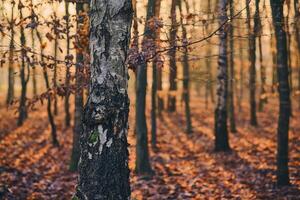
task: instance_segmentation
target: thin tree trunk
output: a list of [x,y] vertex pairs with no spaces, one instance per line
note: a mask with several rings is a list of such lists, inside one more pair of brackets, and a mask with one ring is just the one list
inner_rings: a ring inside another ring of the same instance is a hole
[[278,82],[277,77],[277,73],[276,68],[277,68],[276,51],[274,34],[271,34],[270,43],[271,43],[270,47],[271,45],[272,57],[272,83],[271,92],[274,93],[275,93],[275,89]]
[[[21,94],[19,108],[19,115],[17,124],[19,126],[23,125],[24,120],[26,119],[28,114],[27,113],[26,101],[27,101],[26,95],[27,93],[27,85],[29,78],[29,69],[28,65],[25,60],[27,58],[26,51],[26,50],[22,48],[21,53],[20,80],[21,78]],[[25,36],[24,29],[23,25],[20,25],[20,42],[23,48],[24,47],[26,46],[26,40]],[[20,6],[21,3],[20,0],[19,1],[19,8],[20,16],[20,20],[23,20],[22,6]],[[27,76],[25,71],[27,65]]]
[[[218,86],[217,93],[218,96],[216,109],[215,112],[215,151],[228,151],[230,150],[228,134],[227,123],[227,104],[228,86],[227,63],[227,33],[224,26],[220,30],[220,43],[219,50],[218,71],[217,82]],[[227,19],[227,0],[219,0],[219,24],[223,24]]]
[[[55,146],[59,146],[59,143],[57,139],[57,129],[55,124],[54,117],[52,113],[52,108],[51,110],[52,105],[51,101],[51,97],[49,94],[47,97],[47,110],[48,118],[51,128],[52,144]],[[46,88],[49,92],[50,89],[50,85],[47,70],[47,66],[45,62],[44,63],[44,59],[43,55],[44,55],[43,43],[41,35],[37,29],[36,32],[38,39],[40,43],[41,64],[41,66],[43,69],[43,74],[46,86]]]
[[266,82],[266,70],[263,61],[263,56],[262,45],[261,36],[259,36],[259,48],[260,60],[260,64],[261,82],[260,94],[259,105],[259,111],[262,112],[264,108],[264,106],[268,101],[268,99],[266,95],[266,88],[265,90]]
[[[149,159],[147,127],[145,111],[146,107],[146,99],[147,77],[147,64],[145,59],[137,68],[137,82],[136,105],[136,141],[137,139],[136,148],[136,167],[135,169],[137,174],[151,174],[152,171]],[[155,32],[151,28],[148,23],[155,15],[155,10],[156,0],[148,0],[148,4],[146,22],[143,41],[142,44],[142,51],[147,51],[146,47],[146,43],[155,43]]]
[[85,20],[84,9],[84,3],[76,3],[77,25],[77,29],[78,37],[76,41],[78,41],[76,45],[77,46],[76,51],[76,59],[75,86],[76,84],[75,101],[74,122],[73,139],[72,152],[71,156],[70,167],[69,166],[70,171],[77,171],[78,164],[80,156],[80,145],[79,141],[80,139],[80,135],[83,129],[82,126],[83,103],[83,76],[85,61],[84,56],[84,52],[87,52],[87,46],[84,42],[85,37],[88,37],[84,33],[84,24]]
[[[210,95],[211,101],[214,105],[215,104],[214,89],[213,79],[212,70],[211,60],[212,59],[208,58],[205,60],[207,76],[205,94],[205,105],[207,109],[208,107],[208,99]],[[208,18],[213,17],[211,14],[211,1],[209,0],[208,3],[207,9],[208,14]],[[208,27],[210,26],[209,23],[206,23],[206,31],[209,35],[212,30]],[[206,47],[207,55],[208,56],[210,56],[212,52],[210,47],[208,47],[207,49]]]
[[[229,29],[230,39],[230,52],[229,57],[230,55],[229,64],[229,80],[228,85],[229,83],[228,92],[228,102],[229,110],[228,110],[230,125],[230,131],[234,133],[237,133],[235,121],[235,116],[234,97],[234,85],[235,81],[234,56],[235,51],[234,50],[234,31],[232,22],[231,21],[230,31]],[[233,18],[234,14],[234,4],[233,0],[229,0],[230,12],[230,17]]]
[[[56,12],[54,12],[54,25],[53,23],[54,28],[54,32],[55,36],[54,37],[54,67],[53,80],[53,84],[54,88],[57,88],[57,62],[58,46],[58,42],[59,32],[58,30],[59,22],[57,18]],[[54,100],[54,115],[58,115],[58,101],[57,96],[55,93]]]
[[92,0],[90,6],[90,39],[91,75],[90,90],[87,102],[84,109],[83,120],[83,131],[80,138],[81,150],[81,156],[79,164],[79,177],[75,195],[72,199],[112,199],[117,200],[130,199],[130,191],[127,142],[129,103],[127,90],[128,86],[128,69],[125,63],[129,46],[132,11],[131,1],[127,0]]
[[[156,149],[157,137],[157,124],[156,120],[157,100],[157,72],[158,64],[157,66],[158,58],[159,57],[156,57],[153,62],[152,69],[152,81],[151,100],[151,144],[153,149]],[[161,0],[156,0],[155,11],[155,20],[158,20],[160,13],[160,8]],[[155,42],[155,48],[157,48],[159,37],[159,30],[155,30],[154,36]]]
[[[36,61],[35,57],[33,57],[32,66],[32,81],[33,95],[36,96],[37,96],[38,92],[37,91],[37,87],[36,72],[36,68],[35,63],[36,65]],[[35,43],[34,34],[33,30],[31,30],[31,37],[32,45],[31,43],[32,49],[35,47]]]
[[[244,66],[244,54],[243,45],[243,41],[239,41],[239,52],[240,66],[239,77],[239,89],[237,102],[238,104],[238,109],[240,113],[242,110],[242,104],[244,97]],[[242,34],[242,30],[240,29],[239,29],[239,35],[241,38]],[[239,24],[239,26],[242,26],[242,24]]]
[[293,87],[293,72],[292,65],[291,48],[291,43],[292,37],[290,33],[289,19],[290,15],[290,1],[285,1],[285,2],[287,5],[288,10],[287,13],[288,13],[286,19],[285,25],[286,25],[287,43],[288,62],[289,74],[289,78],[290,92],[291,100],[290,104],[291,110],[291,116],[293,116],[293,111],[292,107],[293,101],[292,103]]
[[[297,45],[296,49],[298,50],[297,58],[298,74],[298,92],[300,92],[300,60],[299,62],[300,56],[300,13],[299,9],[300,7],[299,2],[298,0],[294,0],[294,8],[295,14],[294,27],[296,35],[296,41]],[[298,108],[300,111],[300,95],[297,96],[299,96],[298,101]]]
[[[256,14],[256,17],[258,25],[258,29],[257,31],[259,35],[258,34],[259,50],[259,54],[260,70],[260,74],[261,82],[260,89],[259,108],[258,108],[260,112],[262,112],[265,104],[268,102],[268,99],[266,95],[266,88],[265,90],[266,82],[266,69],[263,62],[263,58],[262,41],[262,36],[261,38],[262,32],[262,27],[260,13],[259,9],[259,5],[258,6]],[[264,1],[264,5],[265,7],[265,3]],[[259,3],[258,1],[258,5]]]
[[[70,80],[71,76],[70,69],[70,64],[71,60],[67,59],[66,69],[65,86],[66,89],[64,105],[65,113],[65,123],[66,127],[69,127],[71,122],[70,105],[69,101],[70,95]],[[70,35],[69,14],[69,2],[65,1],[65,10],[66,16],[65,14],[66,26],[66,34],[67,46],[66,48],[67,52],[66,52],[68,59],[70,56]]]
[[271,0],[271,4],[272,12],[273,22],[275,29],[277,52],[277,72],[279,85],[278,86],[280,106],[279,116],[278,123],[277,154],[277,183],[279,186],[288,185],[290,184],[289,177],[288,160],[288,143],[289,139],[288,135],[289,129],[289,124],[291,109],[289,80],[288,57],[287,40],[287,36],[284,27],[283,5],[284,1],[282,0]]
[[14,54],[14,36],[15,34],[14,29],[15,25],[14,18],[14,12],[15,2],[13,1],[10,3],[12,4],[11,11],[11,17],[9,21],[10,31],[10,37],[9,54],[8,73],[8,88],[7,93],[6,104],[9,105],[11,104],[14,98],[14,65],[13,67],[14,62],[13,58]]
[[[251,16],[250,5],[249,7],[250,0],[246,0],[247,20],[247,26],[249,34],[249,59],[250,63],[249,74],[249,89],[250,95],[249,93],[250,113],[250,123],[253,127],[258,125],[257,121],[256,110],[256,39],[257,21],[255,16],[254,23],[254,27],[252,32],[251,29]],[[256,1],[256,13],[258,8],[257,0]]]
[[[37,96],[38,91],[37,90],[36,70],[36,58],[37,57],[33,56],[32,65],[32,81],[33,95],[36,96]],[[33,0],[30,1],[31,18],[31,23],[34,23],[35,20],[33,6],[34,6],[33,4]],[[31,38],[31,48],[33,49],[35,48],[35,44],[34,31],[33,29],[30,30]]]
[[[163,76],[162,71],[162,67],[158,66],[160,67],[157,67],[156,72],[157,86],[157,90],[158,92],[162,92],[163,88],[163,80],[162,82]],[[160,116],[161,118],[161,113],[163,109],[164,111],[164,100],[160,93],[159,95],[158,93],[157,98],[157,104],[158,116]],[[157,41],[156,44],[156,48],[159,48],[160,44],[160,29],[157,29],[156,34]],[[158,0],[156,8],[159,9],[159,12],[157,10],[156,13],[157,13],[161,12],[160,11],[161,4],[161,0]],[[159,17],[159,14],[156,15]]]
[[177,75],[176,56],[176,41],[177,29],[176,10],[177,0],[172,0],[171,9],[171,20],[170,39],[170,45],[172,48],[168,51],[170,61],[169,65],[170,71],[169,78],[169,82],[170,86],[169,87],[168,102],[168,112],[172,112],[176,111],[176,96],[174,93],[177,89]]
[[[3,19],[5,19],[4,10],[4,2],[5,1],[1,0],[0,9],[0,17]],[[4,44],[4,41],[5,37],[2,33],[0,36],[0,42],[1,48]],[[4,65],[4,63],[1,59],[0,63],[0,67],[1,69]]]
[[[186,132],[187,134],[191,134],[192,132],[192,123],[191,119],[190,102],[190,93],[189,82],[190,78],[189,69],[190,68],[189,64],[188,51],[188,47],[186,46],[184,47],[183,64],[183,98],[185,106],[185,110],[186,126]],[[187,32],[186,28],[183,24],[182,11],[182,2],[180,3],[179,4],[179,8],[181,15],[181,19],[180,17],[181,22],[182,34],[182,38],[184,45],[186,45],[187,39]],[[189,8],[186,1],[185,1],[187,9],[187,13],[189,13]]]
[[[134,51],[137,55],[139,52],[139,29],[138,25],[137,10],[137,0],[132,0],[133,12],[133,26],[132,24],[133,30],[133,39],[130,45],[130,48],[133,49],[134,49]],[[137,92],[137,69],[133,70],[135,77],[134,81],[135,93]],[[135,122],[133,132],[135,136],[136,134],[136,124]]]

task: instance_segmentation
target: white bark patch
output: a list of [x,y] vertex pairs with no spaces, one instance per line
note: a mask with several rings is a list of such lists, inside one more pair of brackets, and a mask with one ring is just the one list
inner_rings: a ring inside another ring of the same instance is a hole
[[92,157],[92,155],[89,151],[88,153],[88,157],[91,161]]
[[107,140],[107,130],[103,130],[103,129],[102,125],[100,125],[98,126],[99,136],[99,141],[100,139],[99,144],[99,154],[103,153],[102,152],[103,146],[106,142]]
[[111,138],[106,144],[106,145],[108,148],[111,147],[112,143],[113,143],[113,139]]

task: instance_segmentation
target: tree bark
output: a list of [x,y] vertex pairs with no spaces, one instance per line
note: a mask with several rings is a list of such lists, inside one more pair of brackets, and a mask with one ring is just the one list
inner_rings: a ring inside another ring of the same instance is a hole
[[[227,63],[227,33],[223,25],[220,30],[220,36],[219,54],[218,67],[217,86],[218,84],[217,91],[217,104],[215,112],[215,151],[229,151],[230,149],[228,136],[227,121],[227,104],[228,86]],[[224,24],[227,19],[227,0],[219,0],[219,25]]]
[[284,26],[283,5],[284,1],[282,0],[271,0],[272,15],[273,19],[273,23],[275,30],[276,41],[277,53],[277,72],[279,85],[278,86],[280,106],[277,134],[278,134],[277,141],[277,184],[280,186],[289,185],[289,179],[288,158],[289,124],[291,108],[290,99],[289,75],[288,62],[287,38]]
[[83,131],[80,138],[81,150],[81,155],[79,165],[79,178],[74,199],[112,199],[121,200],[130,198],[130,194],[127,140],[128,124],[129,100],[127,91],[128,85],[128,69],[126,63],[127,53],[129,46],[132,15],[132,8],[130,0],[92,0],[90,4],[90,36],[91,76],[89,93],[87,102],[84,109],[83,120]]

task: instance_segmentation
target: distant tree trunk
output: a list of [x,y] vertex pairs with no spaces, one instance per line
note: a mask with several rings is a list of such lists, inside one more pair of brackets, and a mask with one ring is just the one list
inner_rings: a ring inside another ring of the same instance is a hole
[[[162,84],[163,82],[162,80],[163,76],[162,71],[162,67],[157,67],[156,71],[157,87],[157,91],[162,92],[163,88]],[[160,92],[160,94],[157,95],[157,104],[158,116],[162,116],[161,115],[162,110],[164,110],[164,100]],[[156,44],[157,49],[160,45],[160,29],[157,29],[156,34],[157,41]],[[157,4],[156,8],[160,10],[161,4],[161,0],[159,0],[156,2]],[[157,10],[156,13],[159,13]],[[158,17],[160,16],[158,15],[157,15]]]
[[69,127],[71,122],[70,106],[69,102],[70,94],[70,80],[71,76],[70,69],[70,64],[71,60],[69,59],[70,55],[70,32],[69,17],[70,19],[69,10],[69,2],[65,1],[65,9],[66,31],[66,35],[67,45],[66,50],[67,50],[66,54],[67,54],[66,58],[67,58],[66,70],[65,85],[66,89],[64,105],[65,113],[65,123],[66,127]]
[[[300,5],[298,0],[294,0],[294,9],[295,13],[294,28],[296,35],[296,39],[297,47],[296,47],[298,51],[297,57],[298,75],[298,92],[300,92],[300,60],[299,62],[300,56],[300,10],[299,12]],[[298,102],[299,109],[300,111],[300,96],[299,94]]]
[[272,12],[273,22],[275,29],[277,52],[277,72],[279,85],[278,86],[280,106],[278,125],[277,152],[277,184],[280,186],[289,185],[289,181],[288,156],[288,146],[289,136],[288,138],[289,126],[290,114],[291,110],[290,97],[289,76],[288,61],[287,38],[284,26],[283,6],[284,0],[271,0],[271,4]]
[[266,88],[265,90],[266,82],[266,70],[263,61],[263,56],[262,45],[261,36],[259,36],[259,46],[260,62],[261,81],[260,97],[259,102],[259,111],[262,112],[264,108],[264,106],[268,101],[268,99],[266,95]]
[[125,63],[129,46],[131,22],[132,18],[132,8],[130,0],[92,0],[90,6],[90,37],[91,75],[90,90],[87,102],[84,109],[83,120],[83,131],[80,138],[81,150],[81,156],[79,164],[79,177],[75,195],[72,199],[112,199],[117,200],[130,199],[130,191],[127,142],[129,105],[129,100],[127,91],[128,85],[128,69]]
[[[285,1],[285,2],[287,5],[287,16],[284,18],[286,18],[285,27],[287,39],[287,51],[288,61],[289,77],[290,95],[292,99],[293,89],[293,73],[292,66],[291,49],[291,38],[289,22],[290,12],[290,1]],[[293,116],[292,101],[290,102],[291,112],[291,116]]]
[[[189,80],[190,80],[189,68],[190,68],[189,64],[188,51],[188,47],[186,46],[182,48],[184,49],[183,56],[183,98],[185,106],[185,110],[186,126],[186,132],[187,134],[191,134],[192,132],[192,123],[191,119],[190,102]],[[179,7],[181,15],[180,22],[181,22],[182,34],[183,45],[187,45],[187,32],[186,28],[183,24],[182,11],[182,1],[180,4],[179,2]],[[187,13],[189,13],[187,2],[185,1],[187,9]]]
[[[59,30],[58,31],[59,22],[57,18],[56,12],[54,12],[54,30],[54,35],[55,33],[54,40],[54,67],[53,82],[54,88],[57,88],[57,62],[58,46]],[[58,115],[58,101],[57,96],[55,93],[54,100],[54,115]]]
[[[157,132],[156,118],[157,102],[157,71],[158,65],[157,67],[158,57],[156,57],[153,62],[152,69],[152,81],[151,100],[151,144],[153,149],[157,148],[156,147],[157,140],[156,136]],[[161,0],[156,0],[155,11],[155,20],[158,20],[160,13],[160,8]],[[155,48],[157,48],[159,37],[159,30],[155,30],[154,33],[155,44]]]
[[[140,39],[139,32],[139,24],[137,16],[137,0],[132,0],[133,14],[133,26],[132,24],[133,32],[132,30],[133,37],[132,41],[130,44],[130,49],[132,49],[133,50],[135,54],[139,54],[139,37]],[[133,67],[135,67],[133,71],[134,75],[135,75],[134,84],[135,89],[134,87],[135,95],[137,92],[137,73],[136,66]],[[133,129],[133,133],[135,137],[136,135],[136,123],[135,123]]]
[[[244,65],[245,67],[243,60],[244,62],[244,55],[243,44],[243,40],[241,41],[239,41],[239,58],[240,62],[239,81],[239,89],[237,101],[238,105],[238,109],[240,113],[242,110],[242,105],[244,94]],[[239,30],[239,35],[241,38],[243,34],[241,29],[237,29]],[[239,23],[239,26],[241,26],[243,25]]]
[[[35,58],[33,59],[32,70],[31,68],[32,72],[32,80],[33,96],[37,96],[37,87],[36,72],[36,68],[35,63],[36,65]],[[34,38],[34,34],[33,30],[31,34],[32,36],[32,47],[36,46],[35,45]]]
[[[257,126],[256,105],[256,38],[257,22],[255,18],[254,23],[254,28],[252,32],[251,29],[251,16],[250,5],[249,7],[250,0],[246,0],[247,20],[247,26],[249,34],[249,59],[250,63],[249,74],[249,82],[250,94],[249,98],[250,102],[250,124],[253,126]],[[256,12],[258,8],[257,5],[257,0],[256,1]]]
[[[146,99],[147,77],[147,64],[145,59],[137,68],[137,82],[136,105],[136,141],[137,139],[136,146],[136,169],[137,174],[151,174],[152,170],[150,164],[149,157],[148,144],[147,127],[145,111],[146,107]],[[142,51],[148,52],[146,44],[150,43],[154,43],[155,37],[154,32],[149,25],[149,21],[155,16],[155,10],[156,0],[148,0],[147,15],[143,41],[142,44]]]
[[[229,80],[228,85],[229,83],[228,92],[228,102],[229,110],[228,114],[229,114],[230,127],[230,131],[234,133],[237,133],[235,121],[235,116],[234,97],[234,88],[235,78],[234,59],[234,52],[235,54],[234,47],[234,33],[233,22],[232,20],[231,25],[229,30],[230,38],[230,52],[229,57],[230,55],[229,64]],[[230,13],[230,17],[233,18],[234,14],[234,4],[233,0],[229,0]]]
[[[27,113],[26,101],[27,101],[26,95],[27,93],[27,84],[29,80],[29,67],[27,61],[27,59],[26,50],[23,48],[21,50],[21,64],[20,69],[21,89],[21,94],[19,106],[19,115],[17,124],[19,126],[23,125],[24,120],[26,119],[28,114]],[[23,25],[20,25],[20,42],[22,46],[23,47],[27,46],[26,45],[26,40],[25,36],[24,29]],[[19,4],[20,20],[23,20],[23,16],[22,9],[21,1],[19,0]],[[27,75],[25,71],[27,65]]]
[[272,54],[272,83],[271,92],[274,93],[275,93],[275,88],[277,84],[278,80],[277,79],[277,70],[276,72],[277,64],[276,54],[275,47],[276,49],[275,45],[275,41],[274,34],[271,34],[270,42],[271,44],[270,43]]
[[14,98],[14,65],[13,67],[14,61],[14,57],[13,59],[14,53],[14,36],[15,34],[14,29],[15,25],[14,16],[14,12],[15,2],[13,1],[10,3],[12,4],[11,13],[11,17],[9,21],[10,31],[10,37],[9,54],[8,73],[8,87],[6,100],[6,104],[9,105],[11,104]]
[[84,25],[85,21],[84,8],[84,3],[76,3],[77,25],[77,31],[78,35],[76,47],[76,60],[75,83],[76,87],[75,98],[74,124],[73,137],[73,142],[71,158],[70,165],[70,171],[77,171],[78,164],[80,156],[80,142],[79,144],[80,135],[83,129],[82,128],[83,101],[83,76],[85,61],[84,56],[84,52],[87,52],[87,44],[83,42],[87,36],[84,33]]
[[[37,88],[36,71],[36,60],[34,55],[33,54],[32,67],[32,81],[33,95],[36,96],[38,92],[37,93]],[[33,0],[30,1],[31,18],[31,23],[34,23],[34,19],[35,19],[34,15]],[[30,33],[31,35],[31,48],[33,49],[35,48],[35,44],[34,31],[32,28]]]
[[[59,143],[57,139],[57,131],[54,119],[51,108],[51,96],[49,95],[47,95],[47,110],[48,118],[51,128],[52,144],[55,146],[59,146]],[[45,62],[44,61],[44,56],[43,58],[44,52],[44,50],[42,37],[38,30],[36,30],[37,36],[40,43],[40,48],[41,62],[41,66],[43,69],[43,74],[46,86],[46,88],[49,92],[50,89],[50,85],[47,70],[47,66]]]
[[[206,86],[205,99],[205,105],[207,109],[208,107],[208,99],[210,95],[211,101],[214,105],[215,104],[214,89],[213,79],[212,70],[211,60],[212,59],[209,58],[205,59],[207,78],[205,88]],[[209,0],[208,3],[207,8],[209,17],[212,17],[211,12],[211,1]],[[206,28],[207,34],[210,34],[211,30],[211,28],[209,28],[210,24],[208,23],[206,23]],[[211,49],[209,46],[208,48],[206,48],[208,58],[211,54]]]
[[172,112],[176,111],[176,95],[174,95],[174,93],[177,89],[177,75],[176,56],[176,42],[177,30],[176,9],[177,1],[179,0],[172,0],[171,9],[171,20],[170,39],[170,45],[172,48],[168,51],[170,61],[169,65],[170,71],[169,77],[169,81],[170,87],[169,85],[168,104],[168,112]]
[[255,19],[257,22],[257,30],[259,46],[259,53],[260,71],[260,76],[261,80],[260,89],[259,108],[258,108],[260,112],[262,112],[265,104],[266,104],[268,99],[267,99],[265,87],[266,83],[266,70],[263,62],[262,43],[262,37],[261,39],[262,31],[262,27],[260,15],[259,6],[259,1],[256,1],[256,6]]
[[[227,92],[228,87],[227,64],[227,33],[223,25],[220,30],[220,41],[219,52],[217,84],[218,84],[217,91],[218,98],[215,113],[215,151],[228,151],[230,150],[228,134],[227,123],[227,98],[228,90]],[[227,19],[227,0],[219,0],[219,25],[224,24]]]

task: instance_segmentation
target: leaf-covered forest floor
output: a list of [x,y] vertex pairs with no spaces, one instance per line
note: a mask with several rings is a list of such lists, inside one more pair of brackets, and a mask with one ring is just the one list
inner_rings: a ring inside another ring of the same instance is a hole
[[[204,102],[195,98],[191,104],[193,116],[193,135],[187,136],[184,132],[184,114],[183,105],[178,104],[178,112],[174,113],[163,112],[158,121],[158,149],[155,153],[151,150],[151,162],[155,174],[152,178],[148,177],[139,177],[134,173],[135,143],[133,132],[134,114],[130,115],[131,128],[129,134],[132,199],[300,199],[300,113],[295,106],[290,128],[290,175],[292,186],[288,187],[277,188],[275,182],[276,175],[275,171],[276,157],[276,134],[278,111],[275,101],[267,105],[264,112],[258,113],[259,127],[255,128],[248,125],[248,109],[245,104],[242,110],[237,112],[236,116],[238,133],[230,133],[230,143],[233,151],[228,153],[216,153],[212,150],[214,145],[213,126],[213,105],[205,109]],[[29,118],[22,127],[17,127],[15,110],[7,110],[3,105],[0,111],[0,193],[7,188],[6,199],[70,199],[73,193],[77,178],[77,174],[68,172],[68,166],[70,157],[72,138],[72,128],[66,129],[63,124],[64,118],[62,107],[60,107],[60,115],[56,117],[60,147],[56,148],[51,145],[50,134],[50,128],[48,124],[45,106],[38,106],[35,111],[30,112]],[[134,113],[133,103],[130,112]],[[148,127],[150,133],[151,127]]]

